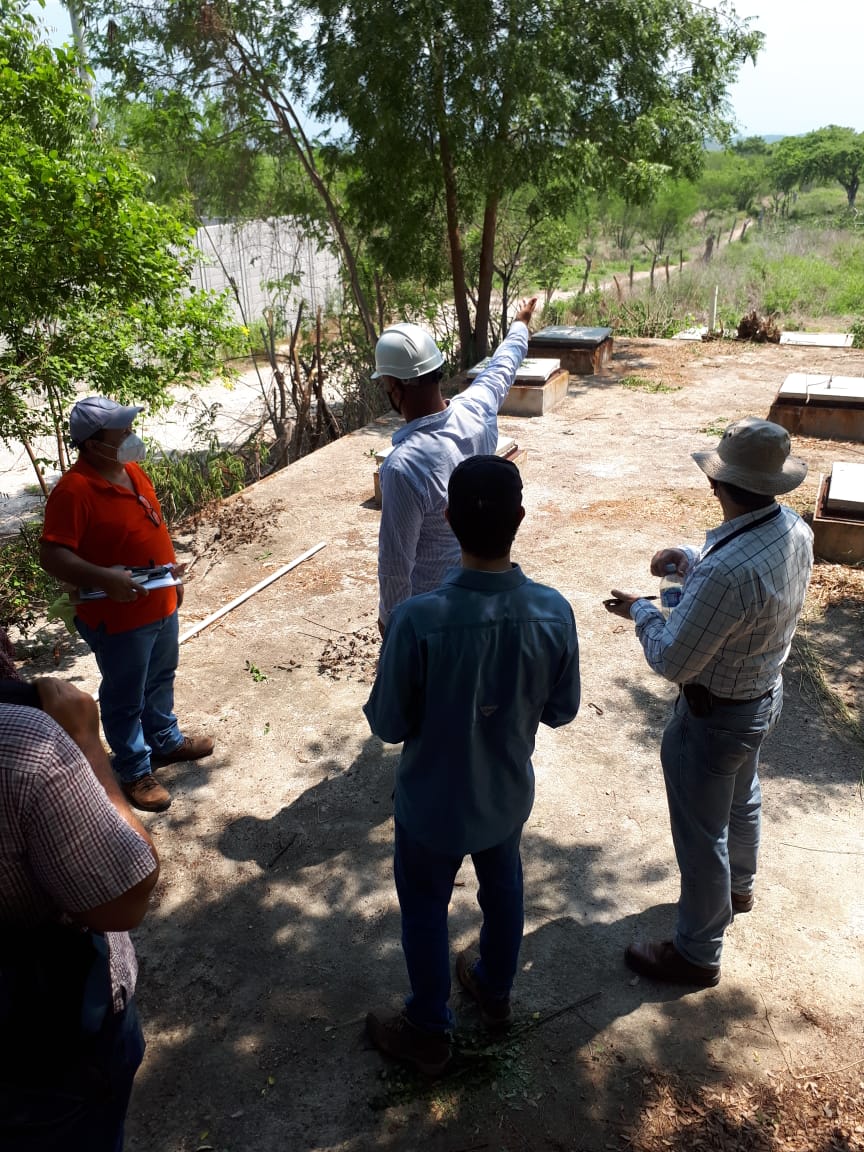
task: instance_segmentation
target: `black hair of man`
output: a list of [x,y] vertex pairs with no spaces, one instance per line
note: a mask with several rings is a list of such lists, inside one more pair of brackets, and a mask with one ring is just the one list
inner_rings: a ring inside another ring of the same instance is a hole
[[509,553],[522,518],[522,482],[518,468],[510,461],[492,455],[471,457],[461,462],[451,475],[448,487],[448,516],[451,527],[464,553],[486,560],[500,559]]

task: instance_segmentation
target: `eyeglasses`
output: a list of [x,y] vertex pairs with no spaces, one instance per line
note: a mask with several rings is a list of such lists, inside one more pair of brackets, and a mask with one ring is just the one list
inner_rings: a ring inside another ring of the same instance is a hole
[[136,494],[138,501],[145,510],[146,514],[153,524],[158,527],[162,523],[161,518],[158,512],[147,499],[147,498],[140,494]]

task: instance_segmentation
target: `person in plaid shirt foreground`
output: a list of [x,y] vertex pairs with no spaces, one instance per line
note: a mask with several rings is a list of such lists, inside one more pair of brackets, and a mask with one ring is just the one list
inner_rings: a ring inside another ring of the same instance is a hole
[[145,1045],[133,1000],[138,965],[127,931],[141,922],[159,874],[159,861],[152,841],[129,807],[100,742],[97,709],[93,698],[54,678],[36,681],[40,708],[0,703],[0,1091],[0,1146],[7,1152],[121,1152],[123,1125],[134,1077]]
[[607,610],[633,620],[648,663],[654,671],[679,685],[679,694],[662,739],[661,752],[674,846],[681,876],[675,940],[629,945],[624,956],[629,968],[651,979],[706,987],[719,983],[723,935],[734,914],[751,911],[760,835],[761,797],[758,770],[760,746],[779,718],[783,699],[782,673],[805,598],[813,563],[812,532],[794,511],[775,502],[775,496],[798,488],[807,474],[807,463],[791,456],[789,432],[775,423],[748,417],[729,425],[715,451],[693,453],[723,511],[723,524],[709,532],[702,550],[667,548],[653,555],[650,572],[661,577],[672,564],[684,579],[681,599],[666,621],[658,609],[643,598],[613,590]]

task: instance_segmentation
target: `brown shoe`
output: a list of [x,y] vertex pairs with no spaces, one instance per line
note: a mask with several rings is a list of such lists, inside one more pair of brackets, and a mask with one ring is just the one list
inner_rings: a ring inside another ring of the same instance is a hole
[[451,1058],[451,1046],[447,1033],[429,1032],[419,1028],[408,1019],[404,1010],[398,1013],[383,1009],[370,1011],[366,1018],[367,1032],[377,1048],[388,1055],[411,1064],[425,1076],[437,1076],[443,1072]]
[[151,759],[151,765],[159,767],[174,763],[181,762],[195,761],[210,755],[214,749],[214,742],[212,738],[205,736],[194,737],[184,736],[180,744],[170,752],[165,754],[152,754]]
[[733,891],[731,894],[731,905],[734,913],[739,914],[746,913],[752,910],[754,903],[754,894],[752,890],[747,894],[741,894]]
[[132,806],[143,811],[159,812],[167,810],[172,803],[170,794],[155,778],[151,772],[130,782],[121,782],[122,790]]
[[721,973],[720,966],[700,966],[687,961],[675,948],[671,940],[659,942],[647,942],[628,946],[625,951],[625,961],[632,970],[650,979],[669,983],[693,985],[701,987],[711,987],[719,984]]
[[512,1019],[512,1011],[509,996],[501,998],[491,996],[478,980],[475,974],[475,969],[480,956],[474,951],[468,948],[458,955],[456,963],[456,975],[463,988],[479,1006],[481,1018],[486,1026],[491,1029],[503,1029],[508,1027]]

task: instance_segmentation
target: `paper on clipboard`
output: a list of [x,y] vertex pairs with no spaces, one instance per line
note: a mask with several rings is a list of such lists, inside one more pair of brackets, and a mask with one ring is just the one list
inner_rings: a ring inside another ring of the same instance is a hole
[[[133,581],[141,587],[148,591],[177,586],[182,584],[182,579],[177,577],[174,573],[173,564],[153,567],[134,567],[126,569],[132,573]],[[96,588],[80,588],[78,597],[79,601],[88,601],[106,598],[106,594],[103,590]]]

